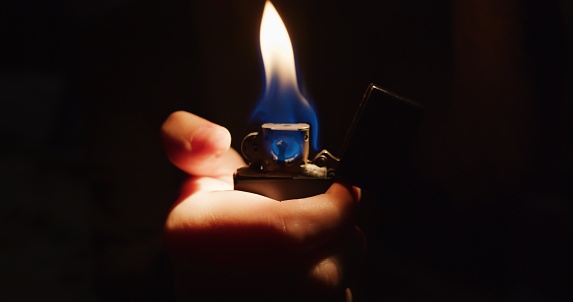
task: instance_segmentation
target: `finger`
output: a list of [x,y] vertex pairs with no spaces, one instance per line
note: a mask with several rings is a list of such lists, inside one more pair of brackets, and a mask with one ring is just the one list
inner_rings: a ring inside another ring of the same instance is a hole
[[205,253],[202,257],[213,258],[221,255],[227,259],[245,257],[258,257],[260,261],[265,261],[265,257],[276,260],[276,256],[295,251],[303,253],[313,249],[336,237],[339,232],[353,223],[354,210],[357,200],[352,188],[335,182],[326,193],[308,198],[279,202],[260,195],[239,191],[198,192],[183,200],[175,206],[168,217],[165,228],[165,238],[172,249],[182,252]]
[[225,128],[191,113],[183,111],[178,111],[171,114],[163,124],[161,130],[161,138],[168,157],[174,165],[192,175],[216,177],[222,175],[232,175],[237,168],[246,165],[240,156],[235,150],[230,149],[231,139],[229,131]]
[[364,237],[359,228],[349,228],[333,241],[321,247],[314,252],[317,257],[309,273],[310,283],[326,292],[341,291],[352,285],[360,276],[362,270],[363,260],[365,256],[364,244]]
[[306,249],[312,249],[330,240],[337,235],[339,231],[350,225],[354,225],[354,211],[360,197],[360,191],[354,187],[335,181],[325,193],[311,197],[302,199],[287,200],[280,203],[285,206],[282,213],[283,225],[288,235],[293,239],[294,243]]

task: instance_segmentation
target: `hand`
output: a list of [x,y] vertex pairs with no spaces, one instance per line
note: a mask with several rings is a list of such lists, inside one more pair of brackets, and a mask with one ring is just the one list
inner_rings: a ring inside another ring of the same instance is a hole
[[364,250],[365,242],[361,232],[354,225],[353,219],[355,208],[360,196],[359,189],[336,182],[325,193],[305,199],[277,201],[260,195],[233,190],[233,173],[245,164],[240,155],[230,147],[231,137],[227,129],[190,113],[180,111],[172,114],[162,126],[162,139],[167,155],[171,162],[191,176],[183,185],[180,198],[176,201],[166,221],[164,238],[174,266],[176,281],[176,295],[181,300],[238,301],[343,301],[351,299],[347,290],[356,262]]

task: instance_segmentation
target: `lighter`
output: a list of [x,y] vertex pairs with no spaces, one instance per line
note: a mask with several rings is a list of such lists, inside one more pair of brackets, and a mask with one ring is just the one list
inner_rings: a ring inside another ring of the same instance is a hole
[[329,185],[336,180],[344,181],[367,190],[377,191],[392,181],[405,162],[420,120],[422,108],[420,104],[378,87],[370,83],[365,93],[346,136],[340,158],[323,149],[309,161],[309,125],[305,123],[285,124],[263,123],[259,132],[250,133],[243,140],[240,148],[249,166],[238,169],[234,175],[235,189],[261,194],[277,200],[282,200],[308,197],[325,192]]

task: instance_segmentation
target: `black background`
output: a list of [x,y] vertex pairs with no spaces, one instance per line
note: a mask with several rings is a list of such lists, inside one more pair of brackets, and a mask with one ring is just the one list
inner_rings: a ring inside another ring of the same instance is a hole
[[[304,92],[315,104],[321,127],[320,145],[336,153],[366,86],[371,82],[424,104],[425,112],[400,186],[378,197],[366,192],[359,221],[369,238],[368,268],[361,287],[355,289],[357,301],[563,301],[570,300],[572,219],[573,118],[571,53],[573,6],[567,1],[409,1],[275,1],[293,42]],[[262,73],[258,50],[258,29],[264,1],[115,1],[4,1],[1,8],[0,106],[0,171],[2,238],[0,298],[4,301],[40,300],[79,301],[171,301],[170,269],[161,244],[161,227],[183,175],[166,160],[159,143],[159,127],[171,111],[188,110],[230,128],[235,148],[245,134],[245,123],[262,89]]]

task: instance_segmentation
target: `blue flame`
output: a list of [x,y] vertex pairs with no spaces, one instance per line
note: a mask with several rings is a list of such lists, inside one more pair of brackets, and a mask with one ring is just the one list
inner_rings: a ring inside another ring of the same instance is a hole
[[310,142],[313,149],[318,151],[318,122],[315,110],[305,96],[294,87],[280,83],[280,79],[276,77],[272,77],[267,83],[263,96],[255,108],[251,116],[251,121],[255,121],[261,123],[309,123],[311,133]]
[[294,131],[288,131],[290,132],[287,136],[283,132],[273,133],[273,131],[268,131],[264,139],[265,148],[273,158],[276,161],[280,163],[290,163],[299,159],[303,155],[304,145],[304,136],[302,132]]

